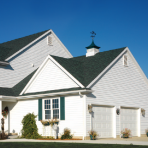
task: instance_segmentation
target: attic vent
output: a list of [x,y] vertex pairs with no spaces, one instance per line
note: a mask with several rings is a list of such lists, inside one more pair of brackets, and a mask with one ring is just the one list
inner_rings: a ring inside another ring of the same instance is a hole
[[123,58],[123,64],[124,66],[128,66],[127,55],[124,55]]
[[47,39],[47,43],[48,45],[52,45],[52,37],[48,36]]

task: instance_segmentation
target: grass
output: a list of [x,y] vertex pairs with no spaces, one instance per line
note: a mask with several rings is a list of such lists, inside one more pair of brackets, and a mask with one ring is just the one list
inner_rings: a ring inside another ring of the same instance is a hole
[[67,143],[51,142],[1,142],[0,144],[0,148],[27,148],[25,147],[30,148],[148,148],[148,146],[134,145],[127,145],[111,144],[96,144],[80,143]]

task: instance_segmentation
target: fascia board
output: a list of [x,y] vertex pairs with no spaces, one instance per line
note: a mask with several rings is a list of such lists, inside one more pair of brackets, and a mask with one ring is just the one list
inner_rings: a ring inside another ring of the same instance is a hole
[[148,80],[146,76],[143,71],[139,65],[130,51],[128,47],[127,46],[127,51],[132,59],[137,68],[145,81],[147,84],[148,86]]
[[72,55],[64,45],[57,36],[52,30],[51,28],[51,31],[53,35],[59,43],[68,54],[70,57],[70,58],[74,57]]
[[18,101],[19,100],[23,100],[26,99],[24,100],[29,99],[44,98],[47,97],[59,96],[70,95],[75,94],[79,95],[79,92],[84,93],[81,95],[91,93],[94,91],[92,90],[75,90],[77,91],[73,91],[61,92],[54,93],[44,94],[32,95],[24,96],[20,96],[16,97]]
[[116,61],[129,49],[127,47],[113,60],[98,76],[85,88],[89,88],[103,75]]
[[49,57],[52,61],[53,63],[54,61],[54,65],[55,64],[63,71],[72,79],[75,83],[83,88],[85,87],[74,77],[63,67],[53,58],[49,55]]
[[26,91],[35,79],[40,72],[43,68],[44,66],[47,62],[49,58],[49,54],[40,66],[39,68],[30,80],[20,94],[21,95]]
[[51,32],[52,32],[51,29],[45,33],[30,43],[24,47],[22,48],[18,51],[6,59],[7,62],[9,60],[18,54],[31,45],[46,35]]
[[0,100],[4,101],[15,102],[17,101],[17,98],[12,96],[0,96]]

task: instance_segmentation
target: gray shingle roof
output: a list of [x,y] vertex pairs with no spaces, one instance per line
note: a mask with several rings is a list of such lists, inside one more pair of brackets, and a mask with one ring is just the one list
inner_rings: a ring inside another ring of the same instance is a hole
[[60,57],[54,56],[52,56],[55,60],[69,72],[82,84],[86,87],[88,85],[106,68],[126,47],[123,47],[123,48],[116,49],[102,52],[100,52],[93,56],[88,57],[84,56],[76,57],[68,59]]
[[0,61],[5,61],[5,59],[6,59],[18,51],[22,48],[26,46],[26,45],[30,43],[40,36],[44,34],[44,33],[48,31],[47,29],[46,31],[44,31],[34,34],[20,38],[6,42],[0,44]]

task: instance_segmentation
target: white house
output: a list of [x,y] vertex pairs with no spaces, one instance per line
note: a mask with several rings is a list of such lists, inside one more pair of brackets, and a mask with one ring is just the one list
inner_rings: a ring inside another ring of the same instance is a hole
[[45,120],[57,117],[60,121],[58,125],[59,129],[57,134],[60,135],[66,127],[70,128],[74,137],[86,139],[88,138],[88,131],[92,129],[97,131],[100,138],[106,138],[110,137],[114,138],[119,137],[122,129],[129,128],[132,132],[132,136],[145,136],[145,131],[148,127],[148,82],[145,75],[127,47],[102,52],[98,50],[100,47],[96,46],[93,40],[91,45],[87,47],[87,53],[83,56],[77,57],[73,57],[70,53],[57,37],[52,30],[48,30],[39,33],[0,44],[0,109],[0,118],[2,118],[1,112],[7,105],[9,109],[9,113],[5,121],[5,129],[10,133],[16,133],[20,134],[22,127],[21,121],[26,114],[34,112],[34,114],[38,115],[36,121],[40,134],[47,136],[55,136],[54,127],[48,126],[43,126],[40,120]]

